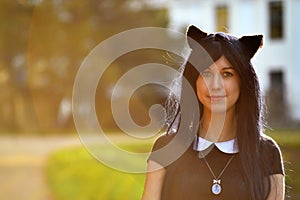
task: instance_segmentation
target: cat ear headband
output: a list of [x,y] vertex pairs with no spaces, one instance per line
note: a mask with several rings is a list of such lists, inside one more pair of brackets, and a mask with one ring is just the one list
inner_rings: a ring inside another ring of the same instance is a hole
[[187,37],[187,40],[189,45],[192,50],[196,48],[196,46],[200,44],[205,50],[209,45],[210,47],[208,48],[220,48],[215,41],[217,41],[229,44],[233,44],[238,46],[242,49],[244,54],[249,60],[254,56],[258,49],[262,47],[263,43],[263,35],[258,35],[242,36],[241,38],[237,38],[233,36],[223,33],[221,33],[209,34],[201,30],[197,27],[193,25],[189,26],[186,33]]

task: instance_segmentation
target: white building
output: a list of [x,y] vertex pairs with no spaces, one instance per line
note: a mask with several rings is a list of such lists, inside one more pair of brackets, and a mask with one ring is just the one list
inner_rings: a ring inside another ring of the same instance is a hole
[[263,91],[268,95],[270,91],[273,91],[271,99],[269,103],[274,111],[275,117],[289,118],[296,121],[300,121],[300,84],[296,82],[300,79],[300,38],[298,34],[300,34],[300,0],[204,0],[170,0],[165,3],[169,8],[170,18],[170,28],[180,30],[190,24],[194,24],[207,32],[226,31],[238,36],[253,34],[264,34],[264,46],[257,54],[253,60],[257,72],[261,81]]

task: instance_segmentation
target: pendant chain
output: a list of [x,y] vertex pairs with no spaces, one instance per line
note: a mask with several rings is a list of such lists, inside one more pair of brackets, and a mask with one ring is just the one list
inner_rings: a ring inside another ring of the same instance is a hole
[[222,175],[232,160],[234,156],[233,154],[231,157],[227,162],[225,166],[221,172],[220,173],[218,177],[216,177],[213,171],[210,166],[205,157],[203,157],[204,160],[206,164],[209,169],[215,180],[219,180],[219,179]]

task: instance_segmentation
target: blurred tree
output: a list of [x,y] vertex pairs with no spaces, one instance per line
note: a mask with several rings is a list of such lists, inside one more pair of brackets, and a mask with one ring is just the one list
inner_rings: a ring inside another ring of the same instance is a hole
[[[4,29],[0,30],[1,38],[6,41],[10,36],[23,34],[23,29],[25,29],[26,37],[15,37],[21,41],[6,44],[11,48],[16,49],[1,53],[1,55],[11,58],[17,55],[23,55],[26,61],[27,68],[22,68],[26,75],[24,84],[27,83],[32,95],[34,108],[32,110],[37,116],[34,120],[38,128],[42,131],[64,130],[73,128],[73,121],[71,115],[71,99],[73,83],[76,73],[82,61],[93,48],[102,41],[115,34],[132,28],[149,26],[166,27],[168,23],[168,14],[166,9],[158,8],[153,8],[143,1],[135,0],[54,0],[35,1],[23,0],[25,6],[21,8],[26,16],[22,16],[8,11],[0,14],[11,23],[14,17],[18,16],[17,23],[12,33],[8,33],[4,36]],[[115,63],[111,70],[106,73],[106,77],[104,82],[102,82],[105,88],[99,89],[97,95],[98,104],[109,108],[108,99],[104,97],[107,92],[107,87],[115,80],[118,73],[122,73],[122,68],[120,63]],[[107,127],[115,126],[111,118],[107,117],[107,120],[103,122]],[[108,116],[111,110],[105,110],[98,116]],[[19,110],[6,111],[13,117]],[[17,44],[23,44],[24,51],[18,52],[19,48]],[[20,5],[15,3],[8,3],[14,9]],[[13,91],[16,87],[12,84],[8,90]],[[2,64],[11,68],[11,63]],[[27,41],[29,46],[25,55]],[[139,58],[141,60],[148,55],[144,55]],[[16,80],[8,79],[14,84]],[[21,124],[15,124],[11,126],[17,127]],[[7,10],[7,5],[1,9]],[[0,2],[7,2],[4,0],[0,0]],[[20,28],[25,25],[27,28]],[[30,20],[30,30],[28,26]]]
[[1,90],[0,97],[0,123],[1,131],[8,131],[12,132],[19,131],[22,127],[26,127],[27,130],[33,130],[36,119],[31,96],[27,82],[26,59],[27,41],[29,33],[29,27],[33,5],[31,4],[26,4],[22,1],[1,0],[0,3],[0,86]]

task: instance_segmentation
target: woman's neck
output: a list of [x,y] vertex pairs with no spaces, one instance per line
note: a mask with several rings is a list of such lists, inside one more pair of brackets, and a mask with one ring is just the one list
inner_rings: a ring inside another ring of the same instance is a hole
[[227,141],[235,138],[236,137],[236,133],[237,125],[234,111],[230,112],[231,111],[224,113],[218,113],[204,112],[204,113],[200,122],[199,135],[200,136],[210,141],[217,142]]

